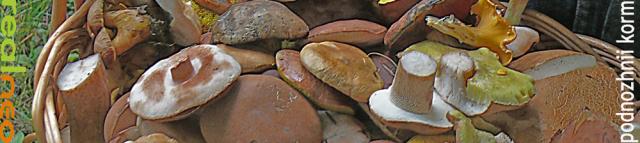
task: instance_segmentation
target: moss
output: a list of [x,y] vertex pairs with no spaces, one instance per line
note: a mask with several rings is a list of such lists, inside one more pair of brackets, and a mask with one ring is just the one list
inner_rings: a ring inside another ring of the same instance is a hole
[[[212,11],[205,8],[201,6],[194,2],[192,2],[192,5],[191,5],[194,11],[198,16],[202,26],[202,32],[204,33],[209,32],[211,25],[212,27],[219,18],[219,15],[218,15]],[[234,3],[236,2],[231,2]]]

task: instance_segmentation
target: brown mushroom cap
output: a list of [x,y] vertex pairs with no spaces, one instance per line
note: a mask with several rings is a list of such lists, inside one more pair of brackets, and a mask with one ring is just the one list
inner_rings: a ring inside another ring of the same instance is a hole
[[242,68],[242,73],[258,73],[263,71],[269,69],[273,68],[275,64],[275,60],[274,56],[265,53],[249,50],[244,49],[236,48],[222,44],[218,44],[217,46],[224,51],[234,58],[240,64]]
[[375,3],[375,7],[378,11],[381,16],[386,23],[392,23],[396,21],[406,12],[414,6],[414,5],[420,1],[421,0],[396,0],[392,2],[384,4],[380,4],[378,0],[371,1]]
[[327,143],[368,143],[370,139],[364,132],[364,128],[362,123],[352,116],[338,113],[329,111],[319,111],[320,118],[322,123],[323,131],[323,141]]
[[168,58],[160,61],[147,70],[133,87],[130,93],[129,102],[132,111],[142,118],[151,120],[166,119],[170,118],[190,109],[200,106],[215,98],[240,75],[241,67],[239,63],[232,57],[225,53],[217,47],[212,45],[198,45],[187,48]]
[[614,115],[620,110],[620,102],[618,98],[620,86],[615,80],[616,76],[615,72],[609,66],[602,64],[598,64],[598,66],[593,68],[579,69],[563,74],[535,81],[536,90],[536,94],[523,109],[483,117],[488,121],[501,128],[513,138],[515,142],[523,142],[527,141],[542,142],[549,142],[555,133],[568,126],[571,121],[575,120],[584,109],[589,109],[595,114],[601,116],[605,119],[617,123],[621,121]]
[[199,130],[197,118],[187,118],[182,120],[167,122],[161,122],[146,120],[139,118],[138,117],[136,125],[139,130],[139,132],[142,136],[149,135],[156,133],[162,133],[182,143],[204,143],[205,141]]
[[372,22],[361,20],[340,20],[342,21],[337,21],[316,27],[309,31],[308,40],[311,42],[316,42],[333,41],[348,44],[354,45],[362,48],[382,43],[384,35],[387,29],[383,26]]
[[383,88],[387,88],[391,86],[392,83],[395,76],[395,72],[397,67],[397,64],[390,58],[383,54],[379,53],[368,53],[369,56],[377,67],[377,72],[380,76],[383,81],[384,85]]
[[333,111],[349,114],[354,114],[354,111],[351,106],[352,101],[349,97],[344,95],[315,77],[312,73],[305,69],[300,60],[300,56],[299,52],[291,50],[281,50],[276,54],[278,69],[281,76],[286,82],[299,91],[315,104],[322,108]]
[[334,42],[324,42],[320,43],[310,43],[305,46],[300,53],[300,57],[304,67],[319,79],[359,102],[367,102],[372,93],[383,87],[383,83],[376,71],[376,66],[367,55],[358,48],[345,44]]
[[228,90],[226,95],[214,104],[210,104],[201,110],[203,111],[200,121],[200,127],[205,140],[209,142],[307,142],[311,143],[322,141],[322,130],[320,120],[315,110],[308,101],[294,89],[290,87],[284,82],[276,78],[270,76],[256,75],[246,75],[240,77]]
[[306,35],[309,29],[306,23],[282,4],[277,2],[264,0],[256,0],[254,1],[245,2],[231,6],[228,11],[221,15],[219,20],[212,26],[213,37],[214,43],[221,43],[233,45],[247,43],[260,40],[269,39],[293,39],[300,38]]
[[129,107],[128,99],[130,94],[125,94],[112,105],[107,114],[105,119],[104,128],[104,134],[105,142],[108,142],[110,140],[120,132],[130,127],[135,126],[137,116],[133,113]]
[[558,132],[553,138],[551,142],[554,143],[582,142],[593,143],[597,143],[620,142],[620,132],[618,129],[619,126],[607,120],[593,114],[586,110],[580,115],[583,115],[574,120],[563,130]]

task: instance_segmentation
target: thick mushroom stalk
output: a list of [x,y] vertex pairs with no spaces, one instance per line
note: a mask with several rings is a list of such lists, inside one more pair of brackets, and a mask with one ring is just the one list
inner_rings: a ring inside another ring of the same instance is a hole
[[480,114],[487,110],[491,103],[489,100],[477,101],[472,100],[467,98],[465,89],[467,81],[474,73],[474,67],[475,69],[473,58],[472,60],[470,56],[463,52],[452,52],[442,56],[440,62],[438,78],[436,80],[436,85],[435,83],[436,90],[442,98],[453,106],[465,113],[467,115],[475,115]]
[[431,105],[433,92],[433,88],[436,75],[436,61],[424,54],[417,52],[411,52],[403,56],[405,57],[400,60],[399,68],[398,66],[395,77],[391,87],[390,86],[391,98],[391,102],[392,102],[399,107],[405,110],[416,113],[427,113],[431,110]]
[[[439,95],[431,95],[438,92],[432,92],[437,64],[435,60],[428,56],[419,52],[409,52],[401,58],[399,67],[396,72],[396,76],[390,89],[379,90],[374,93],[369,100],[370,108],[383,122],[385,125],[401,129],[407,129],[417,133],[431,135],[443,133],[451,129],[453,125],[446,117],[446,113],[455,109],[442,100]],[[408,86],[406,87],[395,87],[397,86]],[[412,111],[424,112],[418,113]]]
[[190,3],[185,4],[182,0],[155,0],[161,8],[169,13],[173,19],[170,24],[170,30],[172,37],[173,41],[177,44],[183,46],[187,46],[196,43],[200,40],[201,32],[201,25],[197,15],[192,8]]
[[146,15],[140,15],[137,10],[131,10],[127,9],[127,10],[114,11],[105,13],[105,26],[117,29],[117,33],[115,37],[112,41],[112,49],[115,53],[115,55],[120,55],[133,47],[137,44],[147,39],[151,35],[150,28],[151,21],[151,17]]
[[69,114],[69,119],[71,134],[71,142],[103,142],[103,122],[109,108],[110,100],[110,91],[108,88],[108,81],[105,72],[105,68],[98,54],[91,56],[76,62],[67,64],[61,72],[57,81],[57,85],[60,91],[65,104]]

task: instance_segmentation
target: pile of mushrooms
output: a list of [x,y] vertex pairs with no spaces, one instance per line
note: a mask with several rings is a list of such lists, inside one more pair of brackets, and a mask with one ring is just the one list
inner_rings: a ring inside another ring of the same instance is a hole
[[[334,1],[312,0],[249,1],[205,0],[137,0],[133,1],[95,0],[82,5],[86,24],[77,24],[76,28],[56,36],[56,47],[66,54],[52,58],[58,61],[54,73],[57,115],[64,142],[168,142],[206,143],[221,142],[325,142],[329,143],[356,142],[366,143],[411,142],[494,142],[501,143],[524,142],[593,142],[614,140],[619,131],[615,128],[620,122],[614,114],[620,103],[616,96],[620,85],[614,84],[615,72],[593,56],[565,50],[546,50],[533,52],[541,37],[535,29],[519,25],[517,20],[527,1],[510,0],[513,10],[491,0],[344,0]],[[66,55],[77,50],[82,57],[77,61],[66,61]],[[509,13],[508,18],[501,16],[504,9]]]

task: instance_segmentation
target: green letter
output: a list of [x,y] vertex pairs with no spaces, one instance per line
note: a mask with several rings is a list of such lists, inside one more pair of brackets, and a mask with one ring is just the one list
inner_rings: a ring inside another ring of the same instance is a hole
[[14,16],[8,15],[2,19],[0,26],[0,32],[6,36],[4,37],[10,38],[8,37],[13,37],[17,28],[16,25],[16,20]]
[[[0,61],[10,62],[15,61],[16,46],[13,40],[6,38],[0,45]],[[11,49],[11,54],[7,54],[5,49],[8,45]]]

